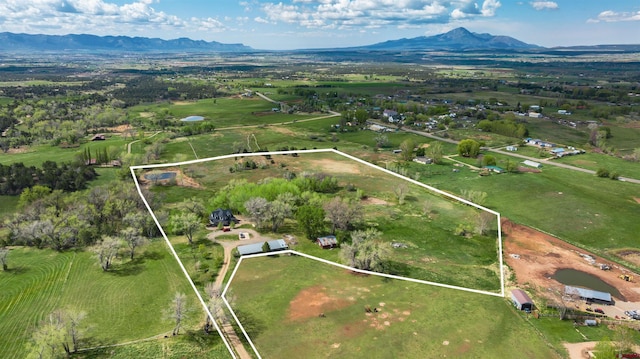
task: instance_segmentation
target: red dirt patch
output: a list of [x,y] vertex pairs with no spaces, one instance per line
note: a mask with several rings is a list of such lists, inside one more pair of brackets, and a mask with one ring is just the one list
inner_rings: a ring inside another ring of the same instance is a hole
[[631,283],[623,281],[617,277],[622,273],[630,273],[627,269],[614,264],[612,271],[604,271],[586,261],[580,254],[587,254],[595,258],[597,263],[609,263],[595,255],[565,242],[559,239],[522,225],[514,223],[503,217],[502,226],[504,234],[504,245],[505,261],[516,274],[516,285],[523,287],[530,287],[544,291],[548,288],[558,288],[562,285],[549,277],[558,269],[571,268],[585,272],[595,276],[613,286],[629,301],[635,302],[640,301],[640,284],[636,282]]
[[314,286],[302,290],[290,303],[288,317],[288,319],[293,321],[306,319],[313,317],[319,317],[321,313],[327,314],[332,311],[340,309],[348,306],[351,304],[348,300],[329,296],[326,292],[326,287],[318,286]]

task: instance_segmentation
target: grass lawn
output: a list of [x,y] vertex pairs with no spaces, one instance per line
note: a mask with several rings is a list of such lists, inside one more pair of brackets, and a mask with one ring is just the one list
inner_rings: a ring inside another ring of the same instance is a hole
[[611,172],[617,172],[620,176],[640,179],[640,163],[636,162],[627,161],[617,157],[609,156],[605,154],[591,153],[586,153],[580,155],[568,156],[552,160],[555,162],[564,163],[596,171],[601,168],[607,169]]
[[[343,357],[354,358],[410,358],[459,357],[488,358],[529,357],[542,358],[553,357],[554,353],[521,317],[517,315],[505,299],[372,276],[353,275],[342,269],[297,256],[281,256],[277,258],[256,258],[243,261],[231,285],[236,299],[234,309],[262,356],[266,358],[302,357],[307,358]],[[379,308],[379,312],[365,313],[365,306]],[[325,318],[319,318],[318,313],[325,313]]]
[[[37,322],[56,309],[73,308],[87,312],[85,322],[89,328],[84,346],[106,345],[146,338],[168,332],[172,329],[172,323],[162,318],[176,292],[186,293],[190,305],[197,310],[195,298],[177,264],[162,241],[155,241],[144,248],[133,261],[117,262],[111,272],[102,272],[92,252],[58,252],[28,248],[13,248],[8,255],[9,271],[0,272],[0,317],[0,357],[6,358],[21,357],[25,355],[25,347]],[[197,314],[189,324],[193,325],[202,318]]]

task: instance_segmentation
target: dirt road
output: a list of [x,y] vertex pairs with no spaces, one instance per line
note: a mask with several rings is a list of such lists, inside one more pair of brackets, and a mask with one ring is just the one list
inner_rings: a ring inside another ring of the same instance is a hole
[[[241,245],[257,243],[263,242],[272,239],[262,237],[256,230],[241,228],[243,229],[233,229],[228,232],[224,232],[217,230],[212,231],[208,236],[208,239],[215,241],[224,247],[224,259],[223,264],[214,283],[214,289],[221,290],[226,274],[230,267],[233,249]],[[240,359],[251,359],[252,357],[246,349],[229,321],[225,320],[221,325],[221,329],[225,334]],[[218,240],[215,238],[222,235],[235,235],[239,236],[240,232],[248,233],[250,238],[243,240],[224,240],[226,239]]]

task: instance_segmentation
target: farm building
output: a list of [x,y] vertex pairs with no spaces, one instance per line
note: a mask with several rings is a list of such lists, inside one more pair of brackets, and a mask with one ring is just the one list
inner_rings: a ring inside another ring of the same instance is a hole
[[[238,252],[241,256],[255,254],[259,253],[263,253],[263,248],[264,242],[260,242],[258,243],[250,244],[239,246],[237,248]],[[266,241],[269,247],[269,252],[279,251],[288,249],[288,245],[286,243],[283,239],[276,240]]]
[[511,145],[510,146],[506,146],[506,150],[509,151],[513,152],[518,150],[519,149],[515,146]]
[[209,221],[212,226],[217,226],[220,222],[224,226],[229,226],[233,222],[237,224],[239,220],[235,218],[231,211],[227,209],[218,208],[209,215]]
[[525,165],[536,168],[540,168],[543,166],[540,163],[528,160],[524,160],[526,161],[521,162]]
[[413,159],[414,163],[415,162],[423,164],[432,164],[433,162],[433,160],[431,158],[423,156],[418,156]]
[[321,248],[326,249],[334,248],[338,245],[336,237],[333,235],[328,235],[330,236],[326,236],[317,238],[316,242]]
[[612,298],[610,293],[593,290],[585,288],[570,286],[566,285],[565,288],[565,295],[571,296],[576,295],[581,299],[586,301],[599,303],[610,304],[612,303]]
[[488,170],[498,174],[503,173],[506,171],[500,167],[496,166],[489,165],[491,166],[485,166],[484,168],[488,169]]
[[519,289],[513,289],[511,293],[511,298],[515,307],[520,310],[530,311],[534,309],[534,304],[530,297],[523,291]]

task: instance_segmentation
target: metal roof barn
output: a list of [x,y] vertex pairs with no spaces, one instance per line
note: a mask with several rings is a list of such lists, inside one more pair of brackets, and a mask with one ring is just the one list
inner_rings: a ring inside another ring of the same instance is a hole
[[598,301],[608,303],[612,303],[612,298],[610,293],[602,292],[585,288],[569,286],[567,285],[565,288],[565,295],[579,295],[579,297],[585,300]]
[[519,289],[513,289],[511,293],[511,298],[513,302],[517,309],[522,310],[533,310],[534,304],[530,297],[523,291]]

